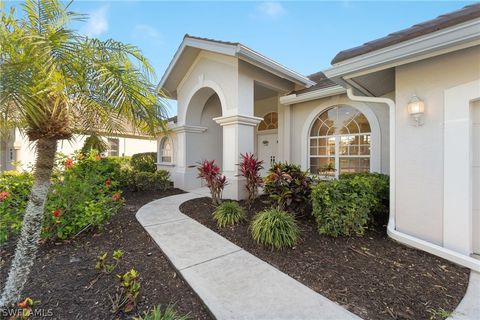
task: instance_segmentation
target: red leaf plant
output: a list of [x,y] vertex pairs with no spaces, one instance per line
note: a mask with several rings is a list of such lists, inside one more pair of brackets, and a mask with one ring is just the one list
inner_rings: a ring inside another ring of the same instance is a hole
[[226,177],[220,173],[220,168],[216,165],[214,160],[209,161],[205,160],[197,166],[198,172],[198,178],[205,180],[210,191],[212,199],[213,205],[219,205],[221,202],[223,190],[227,183],[226,181]]
[[252,204],[256,197],[258,192],[258,188],[262,186],[263,182],[259,172],[263,169],[263,161],[256,158],[256,156],[250,153],[241,154],[241,162],[239,165],[240,172],[240,176],[245,177],[246,181],[246,185],[245,185],[248,195],[248,202],[249,206]]

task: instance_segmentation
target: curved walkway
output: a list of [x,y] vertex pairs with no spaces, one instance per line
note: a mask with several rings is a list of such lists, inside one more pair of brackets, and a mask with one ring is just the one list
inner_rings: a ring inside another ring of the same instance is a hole
[[242,249],[179,211],[180,204],[188,200],[209,195],[207,189],[199,189],[192,192],[159,199],[144,206],[137,212],[136,217],[187,282],[203,301],[212,314],[218,319],[329,319],[342,320],[360,318],[268,264]]

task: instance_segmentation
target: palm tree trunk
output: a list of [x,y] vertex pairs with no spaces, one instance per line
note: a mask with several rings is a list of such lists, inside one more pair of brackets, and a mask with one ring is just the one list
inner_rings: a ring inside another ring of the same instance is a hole
[[34,180],[24,217],[20,236],[17,243],[15,254],[2,295],[0,301],[0,308],[8,307],[19,301],[21,293],[27,280],[35,259],[41,232],[44,215],[44,208],[51,177],[57,145],[57,140],[53,139],[38,139],[36,146],[37,157],[34,172]]

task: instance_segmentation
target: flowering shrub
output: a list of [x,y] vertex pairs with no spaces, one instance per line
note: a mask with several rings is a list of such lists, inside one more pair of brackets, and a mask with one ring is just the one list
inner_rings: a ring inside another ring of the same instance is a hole
[[262,165],[263,161],[259,160],[252,154],[246,153],[245,155],[241,154],[242,161],[239,165],[240,171],[240,175],[246,178],[246,187],[248,195],[248,200],[249,206],[255,199],[257,194],[258,188],[264,183],[260,175],[260,170],[264,169]]
[[312,181],[307,172],[302,171],[300,167],[297,165],[285,163],[275,163],[269,170],[267,177],[265,177],[265,184],[264,191],[279,210],[285,210],[296,213],[303,213],[307,204],[308,204],[311,191],[311,185]]
[[25,209],[30,192],[30,189],[33,183],[33,179],[32,175],[28,173],[7,172],[0,176],[0,244],[8,240],[11,235],[19,232],[22,222],[22,216]]
[[225,176],[221,175],[220,168],[216,165],[214,160],[209,161],[205,160],[197,167],[198,171],[198,178],[205,180],[210,191],[212,197],[212,201],[215,206],[221,203],[222,193],[225,186],[227,184]]
[[118,182],[114,180],[115,164],[107,159],[97,159],[97,155],[93,154],[88,157],[74,161],[58,180],[53,183],[50,189],[45,208],[46,212],[42,237],[49,239],[66,239],[91,228],[101,228],[109,219],[112,215],[116,213],[123,202],[121,194],[118,190]]

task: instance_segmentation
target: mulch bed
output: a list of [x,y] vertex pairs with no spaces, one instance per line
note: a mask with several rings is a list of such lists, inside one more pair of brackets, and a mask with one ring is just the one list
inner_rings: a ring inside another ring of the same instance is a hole
[[365,319],[383,320],[388,319],[440,319],[440,315],[433,315],[440,310],[453,311],[464,296],[468,284],[469,270],[427,253],[400,244],[388,238],[385,232],[385,225],[369,231],[362,237],[341,237],[335,238],[319,235],[313,218],[309,216],[297,219],[301,232],[302,240],[295,248],[277,251],[258,245],[252,240],[249,230],[249,222],[254,214],[267,207],[266,198],[257,199],[250,210],[246,210],[247,221],[236,226],[222,229],[218,227],[212,217],[214,209],[209,198],[197,198],[181,204],[180,210],[194,219],[304,284]]
[[[134,215],[141,206],[156,199],[180,193],[180,190],[172,189],[166,191],[124,192],[126,203],[103,230],[92,234],[85,234],[72,241],[57,243],[46,243],[41,246],[32,272],[23,295],[42,301],[36,308],[53,311],[51,319],[128,319],[141,314],[153,306],[174,303],[179,314],[189,314],[192,319],[212,319],[200,300],[190,288],[175,271],[155,243],[137,221]],[[136,309],[127,315],[121,314],[114,315],[110,312],[111,304],[108,295],[114,295],[116,282],[115,274],[128,272],[133,267],[140,273],[141,297]],[[108,252],[110,257],[114,249],[120,249],[125,253],[116,270],[111,275],[104,275],[87,290],[99,273],[94,267],[98,256],[104,252]],[[0,248],[0,284],[6,278],[14,247],[13,241]]]

